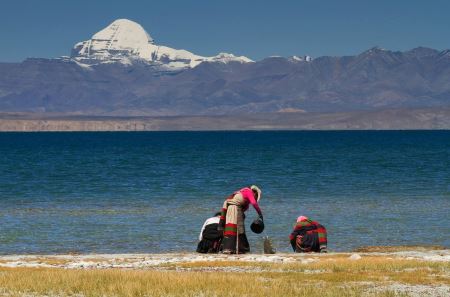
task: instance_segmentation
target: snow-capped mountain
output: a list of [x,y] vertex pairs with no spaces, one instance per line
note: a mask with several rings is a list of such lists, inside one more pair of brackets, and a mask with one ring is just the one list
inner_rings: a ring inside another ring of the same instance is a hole
[[131,64],[135,62],[140,62],[149,63],[160,67],[166,70],[177,70],[195,67],[204,61],[225,63],[232,62],[248,63],[253,61],[246,57],[242,56],[237,57],[232,54],[222,53],[216,56],[210,57],[199,56],[186,50],[180,50],[156,44],[153,39],[144,29],[140,24],[126,19],[118,19],[100,31],[93,35],[91,39],[77,43],[72,50],[71,58],[77,62],[82,64],[93,65],[103,63],[114,63]]

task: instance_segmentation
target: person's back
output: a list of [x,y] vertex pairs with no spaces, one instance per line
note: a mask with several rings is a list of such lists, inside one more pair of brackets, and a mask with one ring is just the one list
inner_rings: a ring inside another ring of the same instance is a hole
[[292,246],[294,251],[299,253],[310,252],[326,252],[327,246],[327,235],[326,228],[322,225],[304,216],[299,216],[297,222],[292,232],[289,237]]
[[219,252],[222,239],[223,233],[218,231],[218,227],[220,218],[220,211],[214,215],[216,216],[210,218],[205,221],[201,230],[199,237],[199,241],[196,252],[201,253],[217,253]]

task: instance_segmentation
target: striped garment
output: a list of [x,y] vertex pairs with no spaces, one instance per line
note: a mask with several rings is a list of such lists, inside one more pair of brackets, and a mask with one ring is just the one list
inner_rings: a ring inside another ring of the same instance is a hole
[[295,252],[326,252],[327,246],[327,233],[326,228],[317,222],[312,220],[308,218],[302,220],[297,222],[292,233],[290,234],[289,238],[292,246]]
[[224,202],[221,212],[220,220],[219,224],[224,226],[224,236],[236,236],[238,232],[239,227],[239,234],[245,233],[244,218],[244,214],[243,207],[247,206],[244,200],[241,195],[237,195],[233,194],[228,197]]
[[241,195],[237,195],[233,194],[228,197],[224,202],[221,214],[220,221],[219,225],[222,226],[223,230],[224,237],[223,242],[223,253],[236,253],[237,236],[239,238],[239,253],[244,253],[249,251],[248,241],[245,234],[244,215],[244,210],[246,206],[248,206],[245,200]]

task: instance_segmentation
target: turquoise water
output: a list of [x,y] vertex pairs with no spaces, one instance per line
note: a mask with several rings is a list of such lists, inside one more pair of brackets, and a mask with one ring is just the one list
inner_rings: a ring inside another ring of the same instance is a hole
[[[0,254],[29,253],[103,252],[107,253],[194,251],[198,234],[203,221],[221,207],[224,198],[236,189],[255,183],[263,189],[261,204],[267,228],[262,235],[255,235],[248,229],[250,244],[254,252],[261,252],[262,236],[269,235],[279,251],[289,251],[288,235],[297,216],[303,214],[317,220],[327,227],[329,234],[329,249],[337,251],[347,250],[364,245],[431,244],[450,246],[450,131],[419,131],[397,132],[379,131],[352,132],[179,132],[99,133],[0,133]],[[247,214],[247,226],[256,215],[251,208]]]

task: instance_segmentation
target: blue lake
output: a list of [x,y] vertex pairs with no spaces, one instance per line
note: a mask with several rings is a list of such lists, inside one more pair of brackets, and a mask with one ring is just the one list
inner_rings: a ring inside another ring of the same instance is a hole
[[267,229],[260,235],[252,234],[248,226],[256,214],[251,207],[247,213],[247,231],[253,252],[262,252],[262,236],[270,236],[279,251],[290,251],[288,236],[297,216],[306,215],[328,227],[329,250],[343,251],[366,245],[428,244],[450,246],[450,131],[380,131],[318,132],[278,131],[274,132],[173,132],[55,133],[0,133],[0,254],[27,253],[101,253],[194,251],[202,222],[221,208],[224,198],[244,185],[257,184],[263,191],[261,203]]

